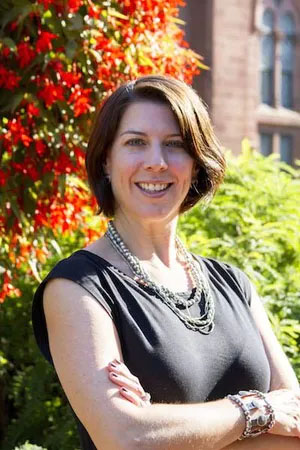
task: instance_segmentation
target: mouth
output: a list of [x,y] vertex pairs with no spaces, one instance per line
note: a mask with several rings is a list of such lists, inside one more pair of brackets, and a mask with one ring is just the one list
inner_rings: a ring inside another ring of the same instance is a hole
[[146,193],[153,194],[157,194],[162,193],[166,191],[170,188],[173,183],[153,183],[139,182],[134,184],[141,190]]

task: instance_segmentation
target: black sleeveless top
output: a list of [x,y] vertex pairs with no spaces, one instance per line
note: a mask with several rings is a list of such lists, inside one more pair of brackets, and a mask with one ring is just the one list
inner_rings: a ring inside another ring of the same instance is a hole
[[[143,287],[102,258],[86,250],[80,250],[58,263],[39,286],[34,297],[32,318],[34,331],[37,343],[45,358],[53,365],[49,346],[47,330],[43,308],[43,291],[48,280],[55,278],[66,278],[80,285],[106,310],[114,322],[119,335],[124,361],[132,373],[138,377],[144,389],[150,393],[154,403],[191,403],[204,402],[223,398],[229,393],[235,394],[240,390],[256,389],[266,393],[270,387],[270,369],[261,338],[250,311],[251,291],[249,280],[242,271],[230,265],[206,258],[201,258],[203,269],[208,278],[215,304],[215,329],[210,335],[204,335],[197,331],[190,330],[149,287]],[[82,449],[87,450],[96,449],[86,430],[73,412],[78,426]],[[193,305],[190,310],[192,316],[199,316],[199,305]]]

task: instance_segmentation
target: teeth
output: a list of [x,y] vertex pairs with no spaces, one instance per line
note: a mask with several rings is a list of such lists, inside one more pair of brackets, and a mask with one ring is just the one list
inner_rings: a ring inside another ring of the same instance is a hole
[[150,183],[141,183],[137,184],[144,190],[149,191],[161,191],[167,188],[168,187],[168,183],[159,183],[154,184]]

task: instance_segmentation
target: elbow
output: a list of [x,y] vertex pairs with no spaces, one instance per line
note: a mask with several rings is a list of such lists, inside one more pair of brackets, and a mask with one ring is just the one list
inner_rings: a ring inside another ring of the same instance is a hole
[[146,437],[147,433],[145,431],[142,423],[135,417],[127,416],[124,422],[121,420],[115,423],[113,427],[112,424],[108,426],[95,428],[89,432],[90,435],[96,448],[100,450],[140,450],[149,449],[154,450],[154,447],[149,445],[146,441]]

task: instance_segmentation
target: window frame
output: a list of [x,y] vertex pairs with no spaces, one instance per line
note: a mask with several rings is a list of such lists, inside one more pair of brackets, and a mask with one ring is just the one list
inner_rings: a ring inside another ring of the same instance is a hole
[[[296,42],[300,29],[300,21],[298,17],[299,12],[294,5],[292,0],[282,0],[277,6],[275,0],[262,0],[259,5],[259,8],[256,8],[256,22],[260,37],[260,68],[259,72],[260,86],[260,103],[273,107],[278,108],[280,107],[292,110],[295,106],[295,98],[296,94],[294,86],[294,81],[297,75],[295,64],[292,71],[288,71],[283,67],[281,55],[282,43],[287,37],[289,35],[283,33],[280,27],[280,18],[289,13],[293,18],[295,26],[293,37],[293,41]],[[263,25],[263,19],[264,13],[268,10],[273,11],[274,22],[274,26],[272,35],[274,40],[274,67],[272,84],[270,88],[274,93],[272,102],[265,102],[262,93],[263,71],[264,64],[262,60],[262,53],[263,37],[270,35]],[[282,79],[288,74],[291,90],[291,101],[288,102],[288,106],[284,106],[284,101],[282,101],[284,89],[282,85]],[[296,47],[294,44],[294,52],[296,52]]]

